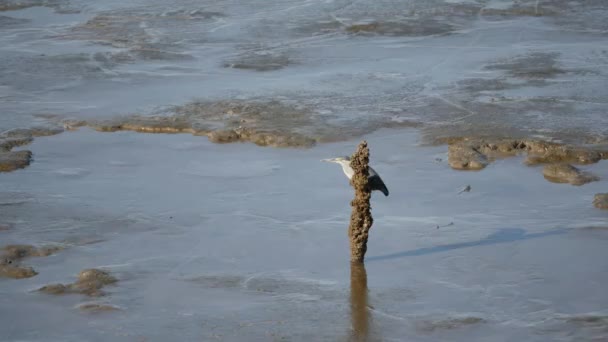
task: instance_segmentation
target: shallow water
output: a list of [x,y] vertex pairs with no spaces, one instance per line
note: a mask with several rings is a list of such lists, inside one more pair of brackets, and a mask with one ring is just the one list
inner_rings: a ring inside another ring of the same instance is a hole
[[[419,147],[419,135],[412,131],[384,130],[367,137],[372,150],[373,164],[391,190],[390,197],[373,194],[373,223],[367,261],[367,310],[361,311],[360,296],[350,296],[347,227],[352,193],[339,167],[318,160],[354,150],[355,142],[336,143],[305,150],[259,148],[249,144],[216,145],[189,135],[154,135],[125,132],[107,134],[84,130],[34,140],[35,162],[28,169],[3,175],[3,204],[14,198],[13,205],[3,207],[3,222],[14,228],[3,233],[3,243],[63,243],[68,248],[52,256],[26,260],[40,275],[25,280],[1,280],[0,316],[4,318],[0,335],[4,340],[163,340],[177,336],[185,340],[311,340],[346,340],[363,331],[370,340],[510,340],[521,338],[532,341],[593,339],[607,336],[604,322],[587,325],[566,321],[569,316],[607,315],[603,286],[608,279],[605,243],[608,231],[586,227],[605,227],[605,214],[590,205],[596,186],[573,186],[546,182],[538,168],[523,167],[521,158],[502,159],[480,172],[453,172],[444,162],[445,147]],[[94,315],[81,314],[75,306],[92,300],[76,295],[55,297],[30,291],[48,283],[72,282],[79,270],[94,267],[110,270],[120,281],[107,288],[109,295],[93,301],[117,305],[122,311]],[[606,163],[585,167],[607,179]],[[471,184],[472,192],[457,194],[465,184]],[[355,278],[352,290],[361,293],[361,285]]]
[[[0,279],[0,341],[90,341],[242,340],[499,341],[600,341],[608,338],[608,300],[604,290],[608,277],[606,213],[592,207],[593,196],[607,187],[607,161],[580,167],[599,176],[601,181],[578,187],[545,181],[540,167],[524,167],[522,156],[498,160],[479,172],[456,172],[447,165],[447,147],[424,145],[431,138],[455,135],[524,135],[567,141],[601,141],[607,132],[607,42],[606,5],[601,1],[357,1],[335,0],[281,1],[145,1],[27,0],[16,10],[0,11],[0,130],[48,124],[48,117],[98,119],[131,114],[151,115],[196,101],[274,100],[307,109],[295,121],[323,131],[330,123],[344,141],[320,144],[310,149],[272,149],[243,143],[213,144],[201,136],[95,132],[87,128],[35,140],[23,148],[34,152],[34,162],[24,170],[0,174],[0,242],[7,244],[59,244],[67,248],[51,256],[23,260],[40,274],[21,280]],[[374,192],[372,205],[374,218],[365,268],[350,268],[347,231],[352,191],[338,165],[323,163],[319,159],[351,154],[361,137],[370,143],[372,163],[390,189],[389,198]],[[55,297],[34,291],[45,284],[73,282],[80,270],[93,267],[108,270],[120,280],[101,299],[74,295]],[[91,302],[114,305],[121,310],[96,314],[80,311],[78,305]],[[422,124],[421,129],[375,129],[410,122]],[[290,118],[280,118],[275,124],[289,128]],[[458,193],[468,184],[472,191]]]
[[601,19],[608,11],[606,4],[600,1],[362,1],[336,0],[227,2],[180,0],[90,2],[85,0],[29,1],[28,5],[48,5],[1,12],[0,48],[2,128],[32,125],[32,115],[49,114],[82,118],[96,118],[135,113],[148,114],[168,106],[181,105],[194,100],[270,99],[287,100],[313,109],[320,119],[329,116],[345,127],[359,127],[372,118],[384,122],[407,120],[423,123],[430,137],[460,134],[521,134],[579,141],[606,135],[607,85],[606,71],[608,25]]

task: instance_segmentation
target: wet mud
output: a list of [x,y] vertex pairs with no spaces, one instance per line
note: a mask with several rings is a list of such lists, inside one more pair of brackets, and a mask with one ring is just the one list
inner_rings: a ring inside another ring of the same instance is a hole
[[39,289],[38,291],[48,294],[57,295],[71,294],[72,293],[81,294],[92,297],[98,297],[106,295],[102,290],[105,286],[116,283],[118,280],[108,272],[96,269],[85,269],[79,273],[77,281],[70,284],[55,284],[47,285]]
[[12,151],[13,148],[30,144],[35,137],[56,135],[64,131],[62,129],[54,127],[49,128],[41,127],[35,127],[30,129],[15,129],[4,132],[0,134],[0,172],[9,172],[24,168],[30,165],[32,161],[32,152],[28,150]]
[[134,115],[105,120],[97,120],[84,121],[72,120],[62,121],[62,124],[70,129],[86,126],[101,132],[130,131],[146,133],[186,133],[207,137],[211,142],[218,143],[251,142],[259,146],[308,148],[320,143],[344,140],[371,132],[383,127],[412,127],[418,124],[409,121],[395,122],[388,119],[381,119],[360,123],[356,129],[347,129],[329,122],[330,118],[321,115],[312,109],[300,104],[292,104],[271,100],[252,101],[248,100],[193,102],[185,105],[173,107],[158,115]]
[[267,51],[257,51],[242,55],[230,60],[226,61],[223,66],[229,68],[258,71],[261,72],[279,70],[296,63],[290,59],[288,55],[284,53],[278,53]]
[[601,160],[608,158],[608,150],[604,146],[596,148],[592,147],[563,144],[531,139],[485,138],[454,138],[445,140],[448,144],[448,163],[455,170],[480,170],[484,168],[492,161],[498,158],[514,156],[522,153],[527,155],[525,163],[531,165],[559,163],[586,164],[596,163]]
[[476,317],[470,316],[472,317],[452,318],[445,319],[439,320],[428,320],[422,321],[417,323],[417,329],[424,332],[430,333],[438,331],[446,330],[450,330],[457,329],[479,324],[486,322],[483,318]]
[[608,193],[599,193],[594,196],[593,204],[596,208],[601,209],[608,210]]
[[46,257],[59,251],[64,248],[57,246],[49,246],[37,247],[29,245],[8,245],[3,248],[0,253],[0,277],[4,277],[16,279],[30,278],[38,274],[32,267],[21,265],[23,259],[34,257]]
[[78,309],[85,313],[94,314],[98,314],[117,311],[120,311],[120,308],[116,306],[108,304],[98,303],[84,303],[77,306]]
[[543,176],[548,180],[552,182],[559,183],[568,183],[579,186],[591,182],[598,181],[600,178],[588,172],[581,171],[581,170],[569,164],[550,164],[543,167]]

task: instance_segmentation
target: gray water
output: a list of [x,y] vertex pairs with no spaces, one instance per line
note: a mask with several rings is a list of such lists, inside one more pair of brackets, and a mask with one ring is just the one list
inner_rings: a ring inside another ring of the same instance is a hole
[[[194,101],[273,100],[308,109],[312,127],[331,124],[353,133],[347,140],[303,149],[275,149],[246,144],[214,144],[199,136],[138,134],[130,132],[100,133],[86,128],[36,140],[25,148],[34,152],[34,162],[24,170],[0,174],[0,223],[11,228],[0,232],[0,244],[61,244],[65,249],[49,257],[25,259],[40,274],[27,280],[0,279],[0,341],[323,341],[364,340],[377,341],[600,341],[608,339],[608,265],[606,213],[592,207],[593,195],[608,188],[606,162],[581,167],[602,179],[581,187],[546,182],[539,167],[524,167],[521,156],[496,161],[481,172],[455,172],[447,166],[446,146],[420,146],[436,137],[471,134],[520,135],[575,142],[602,141],[607,131],[608,4],[601,1],[165,1],[20,0],[20,8],[0,12],[0,130],[49,124],[48,117],[95,119],[134,114],[150,115]],[[347,232],[352,192],[338,165],[322,163],[318,160],[352,153],[361,137],[369,140],[373,165],[392,192],[389,197],[373,193],[373,221],[365,272],[350,269]],[[73,282],[80,270],[94,267],[110,271],[119,281],[103,289],[108,295],[96,299],[74,294],[57,297],[34,291],[45,284]],[[113,305],[120,310],[96,314],[83,312],[77,305],[91,302]],[[404,122],[420,124],[419,128],[388,128]],[[457,193],[468,184],[472,192]],[[1,1],[1,8],[17,2]]]

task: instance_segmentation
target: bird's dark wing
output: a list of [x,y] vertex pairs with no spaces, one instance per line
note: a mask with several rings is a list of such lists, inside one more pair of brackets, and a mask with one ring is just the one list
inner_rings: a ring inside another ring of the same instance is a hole
[[368,178],[370,186],[372,191],[375,190],[381,191],[385,196],[389,196],[389,191],[382,180],[379,176],[380,175],[374,174],[376,175],[373,175]]

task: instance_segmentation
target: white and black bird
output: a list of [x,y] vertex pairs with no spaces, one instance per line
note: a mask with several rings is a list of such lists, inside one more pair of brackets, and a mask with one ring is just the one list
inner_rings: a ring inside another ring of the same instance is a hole
[[[389,191],[377,172],[370,166],[368,166],[369,174],[369,183],[372,191],[375,190],[382,192],[385,196],[389,196]],[[344,173],[349,180],[354,176],[354,171],[350,165],[350,158],[347,156],[341,157],[326,159],[324,159],[321,161],[337,163],[341,165]]]

